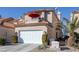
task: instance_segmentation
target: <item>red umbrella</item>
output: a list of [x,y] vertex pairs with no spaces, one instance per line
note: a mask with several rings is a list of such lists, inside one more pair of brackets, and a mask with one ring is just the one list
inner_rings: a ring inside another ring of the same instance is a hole
[[30,13],[27,15],[33,18],[36,18],[40,16],[40,14],[36,13]]

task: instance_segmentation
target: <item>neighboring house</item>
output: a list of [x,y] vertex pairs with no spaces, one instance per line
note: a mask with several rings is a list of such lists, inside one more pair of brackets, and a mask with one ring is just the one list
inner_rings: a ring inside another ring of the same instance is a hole
[[14,24],[12,24],[9,22],[15,20],[12,18],[0,18],[0,37],[6,39],[6,42],[11,42],[12,36],[15,35],[15,29]]
[[30,43],[41,44],[42,42],[42,35],[46,33],[48,34],[48,39],[51,40],[51,41],[56,39],[57,38],[62,37],[62,33],[60,25],[60,19],[59,21],[60,17],[59,19],[58,16],[55,12],[54,10],[35,10],[37,11],[33,11],[25,14],[21,17],[21,19],[16,22],[15,23],[15,32],[17,32],[18,40],[19,43]]

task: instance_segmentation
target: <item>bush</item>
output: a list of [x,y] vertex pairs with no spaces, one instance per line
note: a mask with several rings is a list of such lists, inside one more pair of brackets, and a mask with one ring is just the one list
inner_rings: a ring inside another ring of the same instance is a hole
[[17,43],[18,38],[15,34],[13,37],[12,35],[12,43]]
[[47,33],[46,33],[42,35],[42,46],[43,48],[47,48],[48,46],[48,38],[46,37],[48,37]]
[[5,45],[5,39],[0,37],[0,45]]

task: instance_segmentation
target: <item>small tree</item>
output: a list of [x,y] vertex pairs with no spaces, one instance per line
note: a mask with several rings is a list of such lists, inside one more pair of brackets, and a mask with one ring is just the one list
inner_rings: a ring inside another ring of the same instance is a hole
[[15,35],[12,36],[12,43],[17,43],[18,41],[18,37],[16,32]]

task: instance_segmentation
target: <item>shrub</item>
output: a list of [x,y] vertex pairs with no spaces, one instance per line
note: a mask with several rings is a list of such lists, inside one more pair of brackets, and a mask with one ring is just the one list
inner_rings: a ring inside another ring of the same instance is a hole
[[43,48],[47,48],[48,46],[48,40],[47,35],[48,37],[47,33],[44,33],[42,36],[42,46]]
[[0,45],[5,45],[5,39],[1,37],[0,38]]
[[17,43],[18,38],[15,34],[13,37],[12,35],[12,43]]

